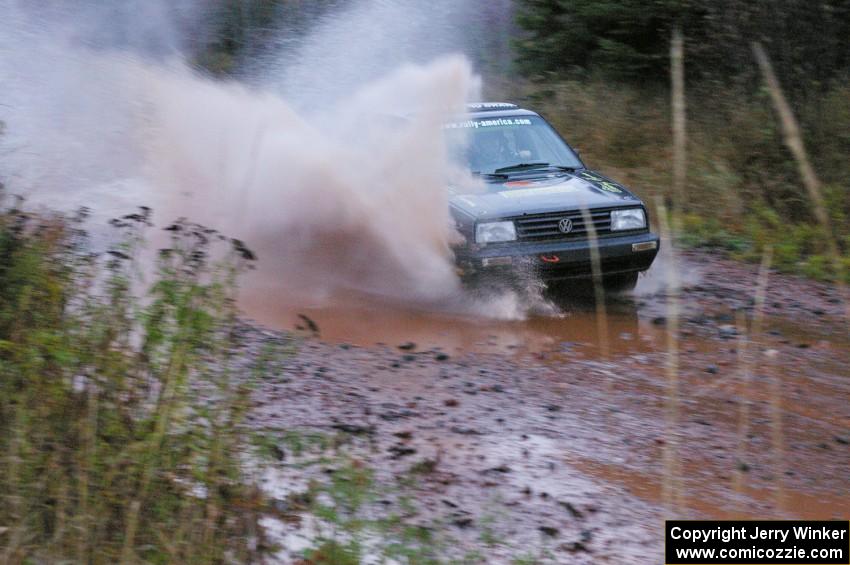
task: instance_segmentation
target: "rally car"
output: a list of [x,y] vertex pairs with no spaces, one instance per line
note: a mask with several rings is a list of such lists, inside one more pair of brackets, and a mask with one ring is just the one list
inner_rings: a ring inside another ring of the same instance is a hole
[[[444,125],[450,148],[475,177],[483,181],[472,188],[468,185],[450,186],[450,209],[457,228],[465,241],[454,250],[459,269],[464,278],[477,278],[516,271],[531,272],[547,283],[601,275],[606,287],[612,290],[628,290],[635,286],[639,273],[649,269],[659,250],[659,237],[650,231],[646,206],[639,198],[620,184],[586,167],[578,155],[540,115],[512,104],[492,102],[467,105],[468,113]],[[598,250],[598,271],[593,268],[592,248]]]

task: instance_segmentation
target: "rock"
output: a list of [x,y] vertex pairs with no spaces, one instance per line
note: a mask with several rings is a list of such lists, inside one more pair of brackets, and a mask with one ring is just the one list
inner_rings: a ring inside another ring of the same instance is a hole
[[558,536],[560,532],[557,528],[550,526],[539,526],[539,530],[544,534],[549,537],[554,537]]
[[419,414],[409,409],[403,409],[397,410],[389,409],[378,415],[380,418],[386,421],[391,421],[413,417]]
[[709,364],[705,369],[705,373],[706,372],[710,374],[717,374],[719,371],[718,366],[713,364]]
[[471,428],[465,428],[458,426],[454,426],[449,430],[453,433],[464,435],[484,435],[483,433],[475,429]]
[[440,362],[449,360],[449,355],[445,353],[441,352],[440,352],[436,354],[434,358],[436,361],[440,361]]
[[652,324],[658,326],[665,326],[667,321],[665,316],[659,316],[652,319]]
[[567,501],[559,501],[558,504],[565,508],[570,514],[574,519],[579,519],[583,518],[583,514],[571,503]]
[[[277,498],[271,499],[270,505],[273,510],[281,514],[287,513],[291,510],[291,506],[288,500]],[[0,534],[2,534],[4,530],[3,528],[0,528]]]
[[373,435],[375,431],[374,427],[365,425],[342,423],[336,423],[331,426],[333,429],[355,435]]
[[415,454],[417,450],[411,447],[403,445],[394,445],[389,448],[388,451],[393,454],[392,459],[399,459],[403,457]]
[[587,547],[581,542],[577,541],[569,544],[562,544],[559,548],[560,550],[570,552],[570,553],[587,552],[589,551]]
[[317,323],[307,316],[299,313],[297,316],[304,322],[304,326],[298,325],[295,328],[302,331],[307,330],[315,335],[319,335],[320,331],[319,327]]
[[453,398],[449,398],[444,400],[444,405],[448,407],[455,407],[459,405],[459,401],[458,400]]
[[415,349],[417,345],[413,342],[407,342],[400,345],[398,345],[398,349],[404,351],[411,351]]
[[721,338],[725,339],[729,339],[734,337],[738,335],[737,329],[734,325],[728,324],[724,324],[717,327]]
[[485,470],[484,472],[487,473],[494,473],[492,472],[501,473],[510,473],[511,471],[510,467],[504,464],[491,468]]
[[840,436],[836,435],[833,439],[837,443],[844,445],[846,445],[850,444],[850,438],[849,438],[845,436]]
[[416,356],[412,354],[407,354],[403,355],[402,360],[405,362],[412,362],[416,360]]

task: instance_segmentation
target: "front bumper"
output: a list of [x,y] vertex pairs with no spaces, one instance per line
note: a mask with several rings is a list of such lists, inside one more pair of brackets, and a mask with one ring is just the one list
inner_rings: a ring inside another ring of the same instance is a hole
[[[486,245],[478,248],[466,248],[457,252],[457,263],[463,277],[494,273],[507,273],[513,271],[529,272],[547,281],[574,278],[585,278],[593,276],[590,239],[542,242],[516,242]],[[602,237],[597,240],[602,276],[643,271],[650,267],[660,248],[660,241],[658,236],[649,232]]]

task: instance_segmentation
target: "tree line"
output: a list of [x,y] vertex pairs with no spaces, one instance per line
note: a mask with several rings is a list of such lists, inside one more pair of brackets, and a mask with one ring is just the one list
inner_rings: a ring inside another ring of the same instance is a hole
[[517,20],[523,33],[515,42],[518,68],[528,76],[578,76],[593,71],[613,79],[637,82],[667,82],[670,34],[673,27],[679,27],[684,35],[688,77],[720,83],[751,79],[756,75],[750,45],[754,40],[765,44],[782,82],[797,96],[827,88],[834,79],[847,76],[850,59],[850,0],[827,0],[816,2],[804,0],[622,0],[615,2],[600,2],[596,0],[517,0]]

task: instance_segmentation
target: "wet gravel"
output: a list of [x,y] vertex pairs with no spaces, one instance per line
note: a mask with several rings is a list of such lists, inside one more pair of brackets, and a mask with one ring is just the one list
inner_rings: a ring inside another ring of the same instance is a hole
[[[326,462],[307,466],[289,444],[277,445],[277,461],[265,462],[262,484],[271,497],[284,502],[314,481],[326,480],[345,462],[373,469],[383,494],[363,509],[368,516],[393,515],[433,532],[434,551],[443,559],[474,563],[507,563],[520,558],[549,563],[657,563],[661,561],[663,517],[710,518],[846,518],[850,487],[850,344],[839,291],[828,285],[771,272],[761,333],[749,336],[740,322],[752,323],[758,267],[692,251],[680,257],[687,269],[700,273],[699,281],[682,289],[677,385],[679,392],[676,421],[670,419],[667,329],[671,322],[664,291],[634,297],[639,322],[635,330],[609,336],[612,342],[633,342],[641,347],[613,347],[607,356],[595,342],[554,343],[548,352],[452,352],[420,345],[400,334],[395,344],[367,346],[321,341],[321,327],[302,333],[288,354],[267,365],[255,393],[255,407],[248,419],[255,430],[296,430],[336,437]],[[269,530],[283,545],[276,559],[292,563],[322,528],[313,519],[286,520],[287,513],[270,519]],[[273,344],[290,344],[293,336],[246,325],[246,353],[258,354]],[[664,450],[672,454],[673,466],[663,466]],[[664,484],[672,488],[673,498],[663,498]]]

